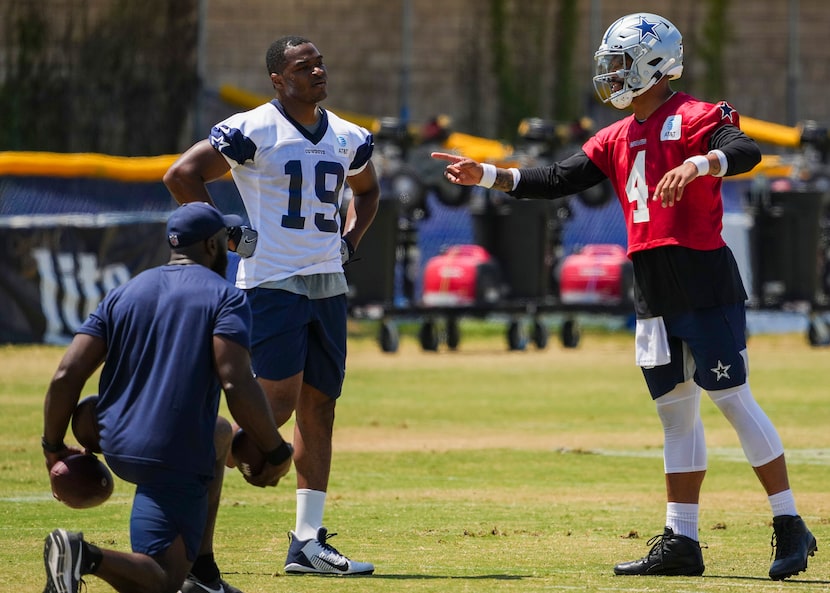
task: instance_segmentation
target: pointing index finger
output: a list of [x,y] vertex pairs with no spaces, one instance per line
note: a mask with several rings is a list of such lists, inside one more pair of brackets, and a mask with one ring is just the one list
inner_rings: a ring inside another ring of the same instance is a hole
[[436,159],[448,161],[452,163],[456,163],[464,159],[465,157],[453,154],[441,152],[432,152],[431,157]]

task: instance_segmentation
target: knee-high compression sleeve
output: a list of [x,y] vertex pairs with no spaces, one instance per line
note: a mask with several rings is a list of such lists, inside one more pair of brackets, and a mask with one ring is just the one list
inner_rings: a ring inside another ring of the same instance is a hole
[[700,388],[691,380],[678,385],[671,391],[655,400],[658,414],[663,426],[664,434],[664,473],[683,473],[707,470],[707,455],[703,425],[700,415]]
[[783,445],[777,431],[769,418],[754,399],[748,384],[722,390],[709,391],[709,396],[735,429],[746,457],[753,467],[759,467],[775,459],[784,453]]

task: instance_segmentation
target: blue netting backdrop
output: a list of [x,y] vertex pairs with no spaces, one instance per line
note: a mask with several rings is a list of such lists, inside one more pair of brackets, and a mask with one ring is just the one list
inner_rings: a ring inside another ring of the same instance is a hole
[[[125,182],[94,178],[59,178],[24,176],[0,176],[0,228],[54,227],[59,226],[88,227],[106,227],[114,225],[164,221],[177,205],[162,182]],[[417,223],[417,274],[414,291],[416,298],[420,297],[423,272],[426,263],[450,245],[475,243],[474,219],[468,207],[447,207],[432,195],[428,195],[429,216]],[[589,208],[576,199],[570,199],[571,215],[562,227],[561,237],[563,254],[567,255],[589,243],[614,243],[626,246],[625,231],[618,202],[614,199],[601,208]],[[747,233],[747,198],[752,180],[725,180],[723,187],[725,217],[724,236],[735,252],[743,275],[750,273]],[[229,179],[210,183],[209,190],[218,207],[225,212],[238,214],[248,220],[234,184]],[[397,264],[395,272],[395,302],[404,304],[402,264]],[[782,330],[800,329],[804,323],[803,318],[786,319]],[[236,256],[231,253],[230,279],[235,272]],[[777,328],[766,321],[762,329]],[[751,278],[745,276],[745,285],[752,286]],[[783,316],[777,315],[770,320],[777,323]]]
[[[125,182],[92,178],[0,177],[0,226],[49,226],[60,224],[98,226],[131,222],[163,221],[177,205],[162,182]],[[415,287],[415,296],[421,295],[421,281],[426,263],[451,245],[475,243],[473,215],[468,207],[450,207],[441,203],[432,193],[426,197],[428,216],[416,224],[418,270]],[[571,214],[562,227],[562,246],[564,255],[570,254],[587,244],[608,242],[626,246],[625,228],[617,199],[612,199],[604,206],[592,209],[573,197],[569,202]],[[247,215],[232,180],[221,180],[208,185],[212,196],[221,211],[239,214],[247,223]],[[724,186],[724,206],[726,212],[743,212],[749,182],[726,182]],[[396,265],[396,302],[403,302],[403,266]],[[232,264],[229,276],[235,270]]]
[[[65,178],[8,176],[0,178],[0,226],[11,225],[13,217],[33,217],[29,220],[35,225],[43,217],[53,217],[63,215],[89,215],[114,214],[156,220],[160,214],[166,217],[177,205],[162,182],[125,182],[94,178]],[[225,211],[244,215],[239,196],[232,181],[220,180],[209,185],[215,204]]]

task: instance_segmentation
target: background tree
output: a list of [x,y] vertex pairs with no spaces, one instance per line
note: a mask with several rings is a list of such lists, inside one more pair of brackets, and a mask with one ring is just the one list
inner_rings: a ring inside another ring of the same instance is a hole
[[0,128],[0,150],[36,150],[103,153],[130,156],[174,153],[189,121],[199,82],[196,73],[198,0],[145,0],[141,2],[118,0],[107,5],[76,1],[63,19],[50,19],[49,14],[30,1],[11,0],[3,13],[6,63],[0,82],[0,108],[6,124]]

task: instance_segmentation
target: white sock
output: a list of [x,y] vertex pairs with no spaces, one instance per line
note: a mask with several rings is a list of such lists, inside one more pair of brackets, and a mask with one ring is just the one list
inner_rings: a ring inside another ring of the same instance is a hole
[[698,542],[698,524],[699,504],[668,502],[666,514],[666,526],[672,529],[675,534],[682,535]]
[[774,517],[785,515],[794,516],[798,514],[796,508],[794,496],[790,488],[781,492],[768,496],[768,498],[772,511]]
[[307,489],[296,489],[297,508],[295,534],[298,540],[306,540],[316,538],[318,530],[322,525],[322,521],[326,496],[326,492]]

